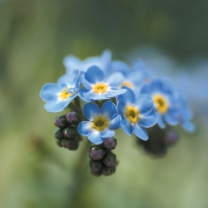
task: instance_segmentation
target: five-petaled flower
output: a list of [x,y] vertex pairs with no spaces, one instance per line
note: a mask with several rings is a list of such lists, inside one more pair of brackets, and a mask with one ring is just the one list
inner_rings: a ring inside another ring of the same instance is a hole
[[79,97],[85,101],[88,102],[95,100],[103,100],[115,97],[126,92],[126,89],[120,89],[120,87],[124,79],[123,75],[119,72],[115,72],[109,75],[110,76],[105,76],[102,70],[96,66],[93,66],[89,68],[88,69],[82,78],[82,82],[83,86],[87,89],[80,89],[79,93]]
[[48,83],[43,86],[40,92],[40,97],[47,103],[44,105],[45,109],[49,112],[53,112],[54,113],[63,111],[78,94],[78,92],[80,84],[80,72],[79,70],[75,70],[70,73],[66,74],[59,78],[57,84],[53,83]]
[[118,96],[118,100],[119,100],[117,105],[118,109],[118,113],[122,116],[121,126],[125,133],[130,136],[133,133],[138,137],[142,139],[142,140],[146,140],[148,139],[148,135],[145,129],[154,126],[157,122],[157,116],[155,112],[153,111],[154,105],[153,107],[153,102],[150,96],[145,94],[141,95],[137,98],[135,98],[135,96],[134,92],[130,89],[128,89],[128,90],[125,94]]
[[88,103],[83,107],[83,111],[84,115],[89,121],[82,121],[78,126],[78,130],[79,134],[80,134],[87,137],[92,143],[97,144],[101,144],[105,139],[106,138],[112,137],[116,134],[113,130],[120,128],[120,123],[121,117],[117,113],[116,108],[113,102],[109,101],[107,101],[102,105],[101,110],[96,103]]
[[152,78],[150,82],[145,84],[141,89],[141,93],[145,93],[150,95],[152,98],[154,103],[155,111],[158,115],[158,124],[160,128],[165,128],[165,123],[167,123],[171,125],[175,125],[179,123],[179,119],[174,115],[178,115],[178,109],[176,105],[176,100],[174,96],[174,90],[175,90],[172,84],[171,80],[170,80],[166,78]]

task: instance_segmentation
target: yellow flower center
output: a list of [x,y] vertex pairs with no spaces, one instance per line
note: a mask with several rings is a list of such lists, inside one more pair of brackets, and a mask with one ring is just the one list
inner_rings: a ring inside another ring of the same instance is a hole
[[131,123],[137,123],[139,119],[139,111],[136,107],[132,106],[127,106],[125,110],[126,110],[125,113],[126,117],[128,118]]
[[63,100],[65,100],[72,96],[72,94],[68,92],[68,88],[67,88],[63,90],[62,90],[59,95],[59,98]]
[[127,86],[125,87],[133,88],[133,86],[131,82],[125,81],[122,83],[122,86]]
[[92,128],[99,131],[103,131],[108,125],[108,120],[104,117],[98,117],[95,119],[94,120],[92,124]]
[[93,88],[94,93],[99,94],[99,93],[103,94],[107,92],[108,90],[108,85],[104,83],[98,83],[94,85]]
[[169,105],[165,97],[160,94],[157,94],[153,95],[153,100],[157,110],[159,113],[163,114],[167,112]]

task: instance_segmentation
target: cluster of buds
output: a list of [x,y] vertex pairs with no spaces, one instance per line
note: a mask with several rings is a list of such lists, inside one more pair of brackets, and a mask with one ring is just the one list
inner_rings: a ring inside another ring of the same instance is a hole
[[74,150],[78,149],[79,145],[79,143],[81,140],[81,138],[77,131],[77,126],[82,120],[82,119],[81,115],[73,111],[72,111],[65,115],[59,116],[55,118],[55,126],[57,126],[59,128],[55,131],[54,136],[56,138],[58,146],[66,148],[70,150]]
[[116,139],[112,137],[113,138],[106,138],[102,144],[90,146],[89,151],[89,155],[90,159],[89,163],[91,174],[97,176],[103,175],[106,176],[112,175],[116,171],[116,167],[118,163],[116,156],[111,150],[115,149],[116,145],[117,145],[117,141]]
[[168,148],[174,146],[179,140],[179,134],[176,130],[172,129],[163,130],[158,127],[159,126],[155,126],[151,128],[150,128],[148,132],[149,134],[149,139],[146,141],[141,140],[137,138],[137,142],[139,146],[143,147],[144,150],[148,153],[155,156],[164,156],[167,152]]

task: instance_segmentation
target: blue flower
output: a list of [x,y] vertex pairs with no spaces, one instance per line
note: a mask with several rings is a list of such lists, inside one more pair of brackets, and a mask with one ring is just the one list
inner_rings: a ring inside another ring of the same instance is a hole
[[71,55],[72,56],[68,56],[65,58],[63,63],[67,70],[67,73],[70,73],[71,71],[79,69],[82,72],[86,72],[87,69],[92,66],[96,66],[103,70],[104,71],[108,69],[111,59],[111,52],[107,50],[105,50],[102,54],[101,56],[91,57],[86,59],[82,61],[76,57]]
[[184,129],[189,132],[193,132],[195,130],[195,126],[190,120],[192,117],[193,116],[191,111],[190,110],[187,106],[186,102],[185,102],[184,98],[179,90],[175,90],[174,94],[175,100],[176,98],[175,106],[177,110],[175,116],[177,120],[178,118],[179,122]]
[[148,135],[145,128],[148,128],[154,126],[157,122],[158,117],[157,116],[153,109],[154,109],[153,102],[150,96],[145,94],[141,95],[137,98],[135,98],[135,94],[134,93],[131,89],[127,88],[128,91],[124,94],[118,96],[118,100],[119,100],[117,105],[118,109],[118,113],[122,116],[121,126],[125,133],[130,136],[133,133],[138,137],[142,139],[142,140],[146,140],[148,139]]
[[174,116],[177,114],[178,110],[175,105],[176,101],[174,97],[174,91],[175,89],[172,84],[171,80],[170,80],[166,78],[154,78],[149,82],[151,83],[147,83],[141,88],[141,93],[149,94],[152,98],[154,103],[154,108],[158,115],[158,124],[160,128],[165,128],[165,123],[167,123],[171,125],[176,125],[179,123],[179,119]]
[[101,144],[104,140],[106,138],[112,137],[116,134],[113,130],[120,128],[120,122],[121,118],[117,113],[115,105],[110,101],[108,101],[103,104],[101,110],[96,103],[88,103],[84,106],[83,111],[83,112],[85,116],[89,121],[82,121],[78,126],[78,130],[79,134],[80,134],[87,137],[92,143],[97,144]]
[[124,89],[120,89],[121,83],[122,83],[124,78],[122,74],[117,72],[113,73],[106,77],[101,69],[95,66],[91,66],[93,67],[88,68],[86,72],[82,78],[82,82],[83,86],[87,89],[80,89],[79,93],[79,97],[84,100],[84,101],[89,102],[93,100],[102,100],[111,98],[117,96],[126,92],[126,90]]
[[80,84],[80,71],[76,70],[59,78],[57,84],[53,83],[48,83],[43,86],[40,92],[40,98],[47,103],[43,106],[48,112],[52,112],[54,113],[63,111],[78,94],[78,92]]

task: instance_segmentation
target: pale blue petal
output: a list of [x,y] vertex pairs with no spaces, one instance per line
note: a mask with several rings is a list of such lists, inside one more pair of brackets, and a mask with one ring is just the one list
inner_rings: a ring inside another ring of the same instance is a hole
[[111,74],[102,81],[106,83],[113,88],[117,88],[121,86],[123,81],[124,81],[124,77],[121,73],[117,72],[115,72]]
[[113,129],[114,130],[119,128],[120,126],[121,121],[121,117],[122,116],[118,115],[116,117],[109,121],[109,129]]
[[126,92],[128,90],[124,89],[120,89],[118,90],[110,90],[104,95],[108,98],[111,98],[122,94]]
[[173,126],[178,124],[179,122],[179,120],[171,114],[169,113],[168,113],[163,116],[163,117],[166,123],[170,124],[168,125],[173,125]]
[[89,82],[83,77],[82,80],[82,84],[86,89],[90,90],[92,88],[92,84]]
[[161,115],[159,113],[158,116],[158,126],[163,129],[166,127],[166,126]]
[[141,127],[148,128],[154,126],[158,121],[158,114],[153,111],[153,112],[148,115],[144,116],[143,117],[139,119],[139,124]]
[[121,122],[121,126],[123,130],[127,135],[131,136],[133,131],[132,125],[125,119],[124,118]]
[[115,134],[115,132],[108,129],[106,131],[102,131],[100,135],[102,138],[106,138],[113,137]]
[[125,115],[123,115],[124,113],[124,112],[126,105],[122,100],[119,100],[117,104],[117,108],[118,112],[119,115],[123,116]]
[[126,87],[121,88],[126,90],[126,92],[125,93],[118,96],[118,100],[120,100],[124,103],[134,103],[135,101],[135,96],[134,92],[130,89]]
[[90,99],[93,100],[105,100],[110,98],[106,97],[106,94],[96,94],[92,93],[90,96]]
[[90,100],[91,102],[90,97],[92,93],[93,92],[86,89],[80,89],[78,92],[78,96],[83,100],[86,102],[90,102]]
[[72,73],[66,74],[64,75],[59,78],[57,82],[57,85],[61,87],[66,87],[64,86],[69,87],[70,87],[74,85],[75,79],[77,75],[78,70],[74,71],[70,72]]
[[182,123],[182,127],[187,131],[191,133],[195,131],[195,126],[192,122],[188,121]]
[[103,143],[104,139],[105,138],[101,138],[100,132],[95,130],[93,130],[89,133],[88,138],[92,143],[97,145]]
[[42,88],[40,92],[40,96],[42,99],[43,100],[46,102],[50,101],[57,98],[57,94],[61,91],[61,88],[57,86],[57,84],[52,83],[49,83],[45,84]]
[[134,126],[134,130],[133,131],[136,136],[145,141],[148,140],[148,136],[147,132],[144,128],[140,127],[138,124]]
[[85,79],[89,82],[93,84],[95,84],[100,81],[102,81],[104,78],[104,74],[102,70],[100,68],[96,66],[91,66],[93,67],[88,68],[85,74]]
[[44,107],[48,112],[52,112],[54,113],[63,111],[69,104],[73,99],[68,99],[65,101],[61,101],[57,99],[50,101],[45,104]]
[[106,101],[103,105],[101,109],[101,114],[106,115],[108,118],[110,120],[115,117],[116,113],[117,114],[115,105],[114,103],[110,101]]
[[86,121],[81,121],[83,122],[79,123],[77,130],[79,131],[77,132],[83,136],[88,136],[89,133],[92,129],[92,122]]
[[141,94],[140,97],[139,95],[135,102],[135,105],[139,108],[139,112],[142,114],[146,115],[150,113],[153,109],[154,105],[153,107],[153,101],[151,97],[149,95],[145,94]]
[[71,73],[71,71],[79,69],[81,69],[81,62],[77,57],[70,55],[72,56],[69,56],[65,57],[63,63],[67,70],[67,73]]
[[91,121],[93,121],[93,119],[95,115],[99,115],[101,112],[101,111],[97,104],[93,103],[87,103],[83,108],[83,113],[86,118]]
[[111,71],[114,72],[120,72],[125,76],[129,73],[130,69],[129,69],[128,65],[123,62],[119,61],[113,61],[111,65]]

